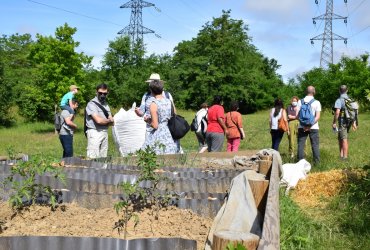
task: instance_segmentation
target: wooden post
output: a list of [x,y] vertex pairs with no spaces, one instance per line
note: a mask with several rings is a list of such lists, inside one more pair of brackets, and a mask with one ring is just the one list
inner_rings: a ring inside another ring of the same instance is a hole
[[272,156],[268,155],[262,155],[260,156],[261,160],[273,161],[272,160]]
[[280,224],[279,201],[279,180],[280,182],[279,173],[279,165],[278,161],[274,158],[271,168],[271,173],[269,177],[269,184],[267,198],[266,209],[264,215],[262,235],[259,243],[258,250],[275,249],[280,249]]
[[214,234],[213,239],[212,250],[225,250],[227,246],[230,242],[236,247],[238,243],[239,243],[245,247],[249,250],[254,250],[257,248],[259,241],[259,236],[256,235],[248,232],[244,232],[224,231],[219,231]]
[[256,205],[259,212],[260,212],[263,216],[265,211],[267,198],[267,192],[269,184],[269,181],[267,180],[253,180],[249,179],[248,181],[251,188]]
[[272,161],[262,160],[260,160],[259,163],[259,173],[263,174],[267,176],[269,171],[271,167]]

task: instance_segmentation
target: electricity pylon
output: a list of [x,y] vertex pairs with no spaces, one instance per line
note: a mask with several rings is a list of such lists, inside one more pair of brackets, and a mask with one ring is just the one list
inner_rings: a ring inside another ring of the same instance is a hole
[[156,33],[154,31],[150,29],[143,26],[142,23],[142,8],[147,7],[156,6],[153,4],[145,1],[139,0],[132,0],[120,6],[120,8],[131,8],[131,14],[130,21],[129,25],[124,28],[117,33],[120,34],[126,34],[130,37],[131,41],[131,45],[133,48],[135,44],[140,44],[143,49],[144,44],[143,41],[143,34],[154,33]]
[[[312,44],[314,44],[314,40],[323,40],[322,45],[320,61],[320,67],[328,66],[329,64],[333,64],[333,40],[344,40],[344,43],[347,44],[347,39],[332,32],[332,23],[333,19],[344,19],[344,23],[347,23],[347,17],[340,16],[334,13],[333,12],[333,0],[326,0],[326,13],[319,16],[313,18],[313,23],[316,24],[316,20],[325,20],[325,28],[323,33],[310,39]],[[315,3],[318,4],[318,0],[315,0]],[[344,0],[345,4],[348,0]]]

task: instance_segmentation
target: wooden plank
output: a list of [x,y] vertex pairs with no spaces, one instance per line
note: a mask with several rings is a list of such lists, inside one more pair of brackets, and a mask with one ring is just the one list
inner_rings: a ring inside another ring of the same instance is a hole
[[263,174],[267,176],[270,174],[271,173],[269,173],[271,169],[272,161],[265,160],[261,160],[257,163],[259,163],[259,173]]
[[253,180],[249,179],[248,181],[252,191],[257,208],[259,212],[263,215],[265,212],[266,205],[268,192],[267,192],[269,184],[269,181],[267,180]]
[[270,181],[268,191],[267,201],[262,231],[262,235],[261,239],[259,243],[258,250],[280,249],[280,225],[279,202],[279,166],[278,159],[281,156],[277,153],[274,153],[273,158],[270,177]]
[[238,243],[239,243],[245,247],[249,250],[254,250],[257,248],[259,240],[259,236],[258,236],[254,234],[245,232],[224,231],[220,231],[216,233],[215,233],[213,237],[213,239],[212,250],[225,250],[227,246],[230,242],[236,247]]

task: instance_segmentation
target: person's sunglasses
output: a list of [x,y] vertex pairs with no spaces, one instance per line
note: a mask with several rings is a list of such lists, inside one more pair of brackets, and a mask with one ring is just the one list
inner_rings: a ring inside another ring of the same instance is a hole
[[106,92],[98,92],[99,95],[108,95],[108,93]]

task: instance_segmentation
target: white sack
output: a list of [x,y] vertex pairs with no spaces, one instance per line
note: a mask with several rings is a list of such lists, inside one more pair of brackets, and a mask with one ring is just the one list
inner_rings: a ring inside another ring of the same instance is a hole
[[289,189],[294,188],[297,184],[299,180],[304,179],[306,178],[307,174],[311,169],[311,165],[307,160],[303,159],[298,162],[294,164],[295,163],[291,163],[283,164],[282,166],[283,174],[280,183],[287,186],[286,193],[286,195],[289,191]]
[[122,156],[126,156],[130,153],[133,153],[140,149],[143,144],[145,140],[146,128],[146,124],[142,117],[137,116],[135,112],[136,103],[133,103],[131,110],[125,111],[122,107],[114,116],[114,125],[112,129],[113,138],[116,145],[118,149]]

